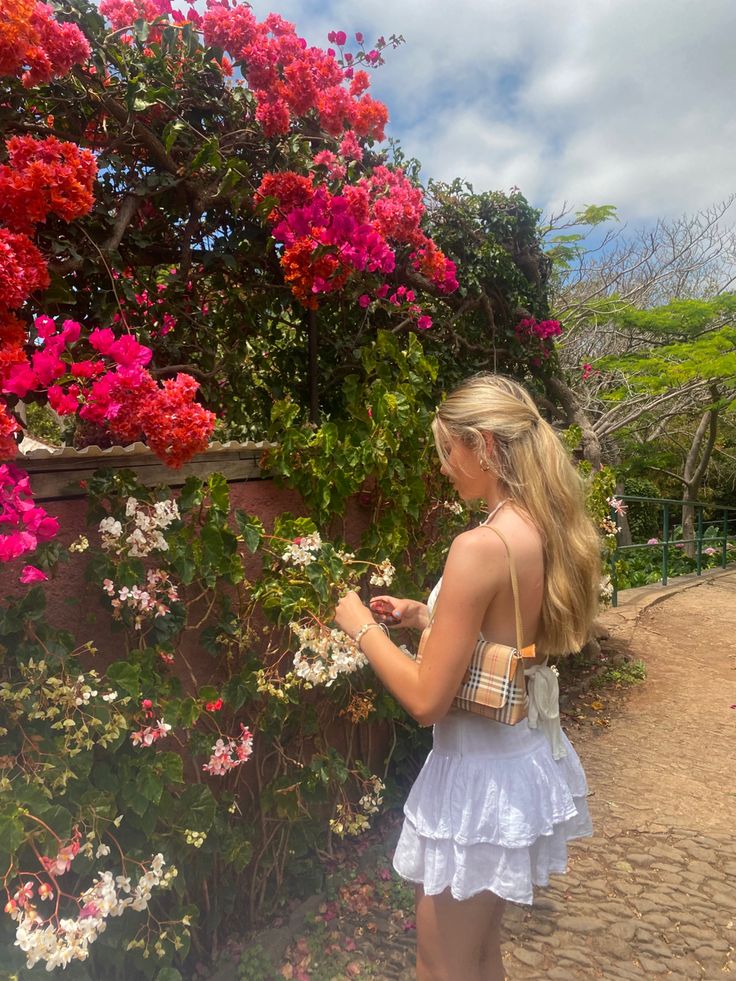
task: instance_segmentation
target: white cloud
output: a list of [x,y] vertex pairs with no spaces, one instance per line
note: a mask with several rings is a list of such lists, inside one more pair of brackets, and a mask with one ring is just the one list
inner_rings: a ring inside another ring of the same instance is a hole
[[[591,203],[615,203],[625,221],[643,221],[695,211],[736,192],[736,116],[733,105],[736,77],[733,41],[736,18],[733,0],[511,0],[407,0],[335,1],[314,7],[292,0],[274,1],[273,8],[293,20],[311,43],[325,44],[329,29],[362,30],[369,40],[380,34],[403,33],[408,44],[387,55],[387,63],[375,76],[374,91],[390,108],[393,135],[400,139],[407,153],[422,160],[425,174],[442,179],[464,177],[480,189],[506,189],[516,184],[537,207],[551,208],[566,200],[576,206]],[[270,9],[264,0],[255,0],[255,11],[261,17]]]

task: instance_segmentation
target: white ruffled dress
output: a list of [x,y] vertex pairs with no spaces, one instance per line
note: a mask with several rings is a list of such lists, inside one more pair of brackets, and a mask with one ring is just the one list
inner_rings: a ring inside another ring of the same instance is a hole
[[[504,899],[523,904],[533,903],[533,887],[548,885],[550,875],[567,871],[567,841],[593,834],[586,798],[588,791],[585,775],[576,752],[559,725],[557,676],[548,667],[539,665],[528,670],[529,718],[513,727],[454,709],[433,727],[433,746],[404,806],[405,819],[393,860],[394,868],[403,879],[422,884],[426,895],[437,895],[449,887],[454,898],[463,900],[487,889]],[[427,601],[431,611],[439,588],[439,581]]]

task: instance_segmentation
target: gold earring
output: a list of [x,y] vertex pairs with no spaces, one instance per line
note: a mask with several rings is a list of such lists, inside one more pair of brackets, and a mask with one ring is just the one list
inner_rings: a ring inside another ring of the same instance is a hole
[[484,461],[480,456],[479,458],[479,464],[482,471],[486,472],[490,471],[490,465],[489,463]]

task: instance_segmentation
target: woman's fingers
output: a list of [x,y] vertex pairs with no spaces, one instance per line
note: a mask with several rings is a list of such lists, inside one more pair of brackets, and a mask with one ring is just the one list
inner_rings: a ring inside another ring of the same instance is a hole
[[394,608],[394,604],[389,597],[374,597],[369,601],[370,608],[383,613],[388,613],[392,612]]
[[396,600],[392,597],[384,595],[373,597],[370,601],[369,605],[372,612],[382,620],[388,623],[398,623],[401,619],[401,613],[395,606]]

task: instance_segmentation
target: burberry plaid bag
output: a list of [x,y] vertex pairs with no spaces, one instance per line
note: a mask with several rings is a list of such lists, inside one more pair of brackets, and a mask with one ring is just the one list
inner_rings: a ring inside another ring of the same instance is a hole
[[[523,660],[536,658],[535,645],[522,647],[522,623],[519,604],[518,583],[514,560],[505,537],[495,528],[490,525],[484,525],[500,537],[508,552],[515,610],[517,647],[478,640],[473,651],[468,668],[452,705],[456,708],[486,717],[505,724],[514,725],[526,718],[528,705]],[[433,612],[420,640],[416,660],[420,662],[429,634],[436,604],[436,600]]]

